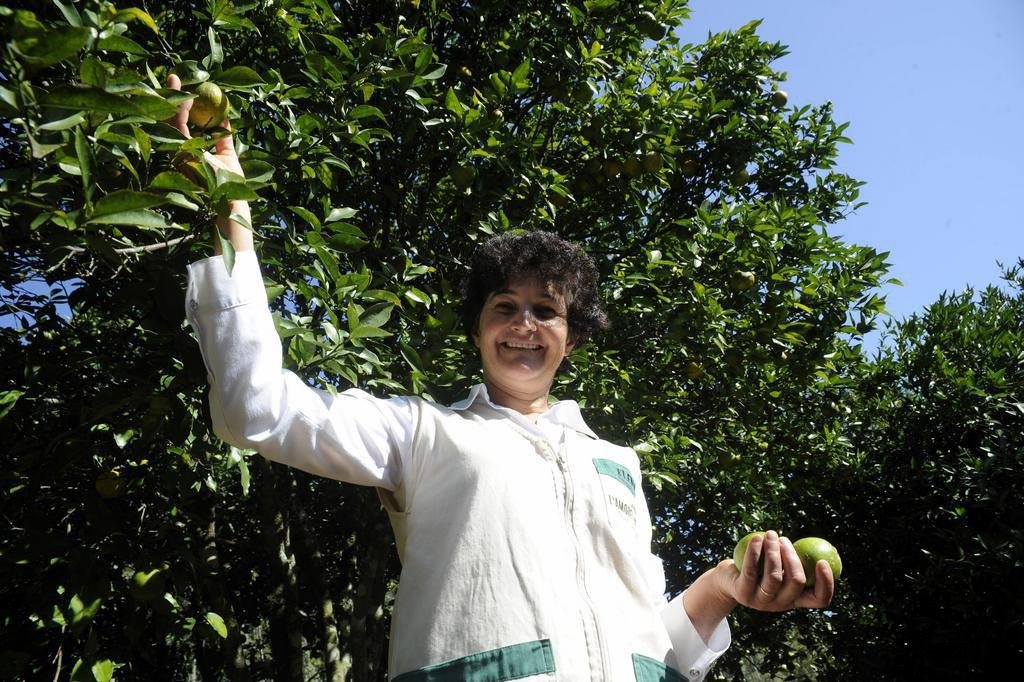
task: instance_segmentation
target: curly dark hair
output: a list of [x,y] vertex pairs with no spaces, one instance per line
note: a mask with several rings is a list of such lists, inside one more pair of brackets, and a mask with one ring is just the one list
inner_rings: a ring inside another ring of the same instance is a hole
[[598,294],[598,272],[594,262],[581,246],[544,231],[508,232],[492,237],[476,248],[471,260],[470,271],[461,288],[462,299],[461,312],[464,327],[470,336],[476,333],[481,312],[489,296],[515,279],[534,278],[557,287],[565,298],[568,306],[569,339],[576,345],[583,343],[594,331],[607,328],[609,323]]

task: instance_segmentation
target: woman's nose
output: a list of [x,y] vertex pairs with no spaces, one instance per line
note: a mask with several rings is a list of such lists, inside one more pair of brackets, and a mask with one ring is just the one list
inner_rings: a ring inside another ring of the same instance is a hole
[[524,307],[518,311],[513,321],[513,325],[518,328],[522,328],[530,330],[536,329],[536,319],[529,308]]

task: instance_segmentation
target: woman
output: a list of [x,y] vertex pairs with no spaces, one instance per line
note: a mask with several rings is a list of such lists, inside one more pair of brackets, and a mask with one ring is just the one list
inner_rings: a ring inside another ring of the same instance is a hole
[[[376,398],[354,388],[336,396],[313,389],[281,366],[281,346],[270,316],[250,232],[223,216],[217,222],[237,251],[231,276],[218,256],[190,265],[187,310],[209,370],[211,412],[216,433],[231,444],[259,450],[265,457],[326,477],[377,488],[394,528],[402,569],[392,624],[388,675],[395,680],[652,680],[701,679],[731,641],[725,618],[739,604],[770,611],[828,605],[834,585],[827,562],[819,562],[815,590],[805,589],[805,575],[790,541],[772,532],[749,543],[742,573],[727,559],[702,575],[680,596],[667,603],[661,562],[650,552],[651,526],[635,452],[601,440],[587,427],[574,401],[549,402],[549,391],[559,365],[574,347],[607,322],[598,300],[595,265],[580,248],[547,233],[500,236],[485,243],[475,254],[462,312],[483,364],[483,379],[462,402],[446,407],[415,397]],[[220,141],[208,162],[241,172],[230,136]],[[236,201],[230,212],[249,219],[248,205]],[[174,122],[186,136],[187,103]]]

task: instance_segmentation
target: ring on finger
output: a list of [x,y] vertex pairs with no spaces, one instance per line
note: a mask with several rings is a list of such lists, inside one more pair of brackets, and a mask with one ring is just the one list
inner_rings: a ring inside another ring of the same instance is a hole
[[771,593],[764,589],[763,585],[758,585],[758,589],[763,595],[769,599],[774,599],[778,593]]

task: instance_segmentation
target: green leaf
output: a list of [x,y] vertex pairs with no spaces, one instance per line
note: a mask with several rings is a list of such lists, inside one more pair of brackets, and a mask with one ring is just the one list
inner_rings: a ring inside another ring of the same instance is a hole
[[362,104],[355,107],[350,111],[347,118],[350,120],[356,120],[372,116],[382,120],[386,120],[383,113],[380,109],[371,105]]
[[200,188],[191,181],[184,175],[176,171],[163,171],[153,178],[149,187],[153,189],[175,190],[189,194],[196,192]]
[[93,221],[103,216],[159,206],[166,202],[165,198],[158,194],[128,190],[119,190],[102,197],[96,202],[92,217]]
[[410,367],[415,370],[425,374],[426,372],[422,359],[416,350],[411,346],[404,342],[400,342],[400,353]]
[[289,206],[288,208],[310,225],[319,229],[321,226],[319,219],[309,210],[299,206]]
[[209,612],[205,614],[205,618],[208,624],[214,629],[217,634],[223,638],[227,638],[228,633],[226,625],[222,617],[218,614],[214,612]]
[[0,393],[0,419],[4,418],[13,407],[20,397],[24,395],[24,391],[15,389]]
[[210,73],[205,69],[195,60],[188,60],[180,63],[172,69],[172,73],[178,76],[184,86],[192,85],[204,82],[210,79]]
[[389,320],[394,307],[386,304],[380,304],[365,311],[361,319],[361,325],[380,327],[384,326]]
[[445,102],[445,107],[451,112],[461,119],[464,115],[465,110],[463,106],[460,102],[453,88],[449,87],[446,93]]
[[251,201],[258,200],[259,196],[243,182],[226,182],[217,186],[211,194],[211,203],[217,203],[224,201],[229,201],[240,200]]
[[91,198],[93,190],[93,186],[91,182],[91,158],[90,149],[83,129],[79,127],[75,129],[75,145],[76,155],[79,162],[79,169],[81,174],[84,192],[87,199]]
[[345,222],[333,222],[323,226],[331,231],[331,235],[328,239],[328,243],[333,247],[342,250],[357,249],[366,244],[368,240],[365,234],[357,227]]
[[156,95],[141,94],[143,95],[135,95],[131,100],[138,108],[143,115],[156,120],[166,119],[174,116],[178,109],[178,104]]
[[91,667],[91,670],[96,682],[109,682],[112,678],[115,667],[114,662],[108,659],[104,659],[94,663]]
[[133,125],[132,128],[133,135],[137,143],[140,155],[145,162],[149,161],[152,148],[152,142],[149,136],[137,125]]
[[229,275],[232,273],[235,261],[235,250],[233,244],[224,235],[222,230],[217,230],[217,234],[221,247],[222,253],[222,257],[226,270]]
[[350,338],[354,339],[365,338],[381,338],[388,337],[392,335],[390,332],[379,328],[366,325],[359,325],[350,332]]
[[150,15],[141,9],[134,7],[119,9],[117,13],[114,17],[114,22],[127,22],[133,19],[141,21],[145,25],[152,30],[155,34],[159,35],[159,30],[156,23]]
[[418,303],[424,305],[429,305],[431,302],[429,295],[415,287],[411,287],[404,292],[405,297],[414,303]]
[[59,9],[64,16],[66,21],[73,26],[80,27],[83,25],[81,17],[77,10],[70,1],[60,0],[53,0],[54,3]]
[[110,214],[92,218],[86,221],[86,224],[99,224],[147,227],[171,227],[165,216],[157,212],[145,209],[139,209]]
[[356,209],[343,207],[332,209],[328,215],[324,218],[324,223],[331,223],[336,221],[343,220],[353,217],[357,213]]
[[213,68],[220,65],[223,61],[223,49],[213,26],[210,26],[207,33],[210,50],[209,56],[203,60],[203,64],[208,68]]
[[97,43],[97,48],[106,51],[145,56],[150,54],[146,49],[133,40],[122,35],[112,34],[100,39]]
[[433,70],[428,73],[422,75],[421,78],[428,80],[435,80],[440,78],[446,73],[447,66],[442,64]]
[[243,87],[265,83],[264,79],[254,69],[244,66],[235,66],[221,72],[216,77],[216,81],[220,86]]
[[[85,46],[91,35],[90,28],[71,26],[40,30],[33,25],[30,29],[21,31],[22,36],[9,43],[14,52],[19,55],[26,64],[33,68],[40,68],[61,62],[74,56]],[[20,23],[24,12],[20,11],[16,13],[16,22]]]
[[275,171],[275,167],[271,164],[265,161],[259,160],[244,160],[241,164],[246,181],[250,186],[257,185],[264,183],[271,179]]
[[125,97],[108,92],[92,86],[80,85],[66,85],[59,86],[39,100],[45,106],[79,110],[102,114],[121,114],[144,115],[140,108]]
[[48,122],[37,127],[38,130],[60,131],[72,128],[86,120],[86,116],[84,112],[77,112],[65,118]]

